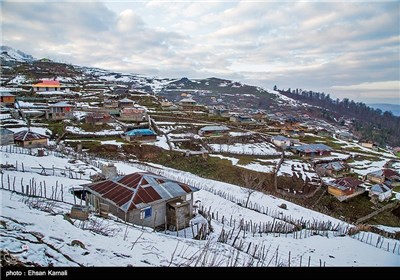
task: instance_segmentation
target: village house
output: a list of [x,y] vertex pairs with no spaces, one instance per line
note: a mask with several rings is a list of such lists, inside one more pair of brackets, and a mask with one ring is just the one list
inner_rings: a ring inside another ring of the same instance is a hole
[[124,98],[118,101],[118,108],[130,108],[134,106],[135,102],[133,100],[126,98]]
[[111,114],[105,113],[94,112],[87,115],[86,115],[85,119],[85,123],[88,123],[94,125],[101,125],[109,123],[112,119],[110,115]]
[[317,130],[316,135],[323,137],[328,137],[332,136],[332,133],[328,130],[324,128]]
[[339,161],[333,161],[335,162],[330,162],[326,163],[316,164],[315,169],[319,176],[328,176],[336,178],[342,177],[348,175],[348,174],[351,170],[350,166],[346,163]]
[[49,108],[46,112],[46,119],[51,120],[58,120],[71,119],[73,118],[73,114],[74,106],[65,102],[57,102],[59,103],[51,104],[50,103]]
[[41,82],[34,84],[32,84],[32,87],[35,92],[52,91],[59,91],[61,90],[61,86],[59,81],[49,80],[42,80]]
[[253,118],[249,115],[233,115],[230,117],[230,121],[233,122],[246,124],[253,123],[255,122]]
[[371,201],[377,200],[380,202],[382,202],[391,198],[392,194],[392,189],[391,189],[387,186],[384,184],[374,184],[369,190],[369,197],[371,197]]
[[0,145],[7,145],[14,144],[14,132],[6,128],[0,127]]
[[193,192],[199,191],[197,188],[150,173],[146,172],[139,172],[123,176],[119,176],[102,181],[94,183],[83,185],[84,190],[87,192],[87,200],[97,210],[101,203],[109,205],[109,212],[123,220],[137,225],[156,228],[154,227],[164,226],[166,221],[168,227],[173,226],[178,230],[188,226],[193,213]]
[[306,145],[292,146],[291,149],[295,154],[297,154],[302,157],[308,157],[323,156],[327,156],[331,154],[332,148],[324,144],[308,144]]
[[300,126],[300,120],[292,116],[290,116],[284,119],[285,126],[286,125],[290,125],[288,126],[296,127]]
[[228,127],[224,126],[206,126],[199,129],[198,134],[201,136],[207,137],[208,136],[220,136],[227,135],[228,131],[230,130]]
[[196,107],[197,103],[192,97],[188,97],[190,98],[184,98],[181,100],[179,102],[180,108],[181,106],[183,110],[192,110]]
[[298,127],[286,126],[282,128],[281,127],[280,133],[287,136],[299,137],[303,137],[305,134],[304,129]]
[[349,141],[353,139],[353,135],[351,133],[347,132],[343,131],[345,132],[341,132],[337,134],[336,135],[337,138],[342,140]]
[[211,107],[209,107],[209,116],[215,116],[228,118],[230,117],[230,113],[228,109],[223,105],[215,105]]
[[131,142],[137,141],[144,142],[152,142],[156,141],[157,137],[157,134],[153,131],[150,129],[133,129],[122,134],[122,138],[126,141]]
[[2,104],[2,106],[9,108],[14,108],[14,104],[16,99],[15,95],[14,95],[9,92],[4,91],[0,91],[0,104]]
[[278,147],[285,149],[291,146],[292,144],[291,138],[290,140],[289,138],[279,135],[275,136],[272,136],[271,138],[271,142]]
[[378,150],[378,144],[374,142],[370,141],[360,141],[359,144],[363,147],[375,150]]
[[143,108],[137,107],[134,107],[130,108],[124,108],[120,110],[120,114],[119,115],[122,120],[127,120],[131,121],[140,122],[147,121],[148,117],[146,110]]
[[25,131],[21,131],[14,134],[14,141],[17,146],[20,146],[26,148],[37,148],[44,147],[48,145],[48,137],[44,135],[30,131],[31,130],[23,130]]
[[383,183],[387,185],[388,187],[393,188],[399,186],[400,186],[400,174],[392,169],[387,168],[383,168],[383,169],[378,170],[368,173],[364,176],[364,180],[367,180],[373,183],[383,184]]
[[328,193],[338,197],[343,196],[347,196],[351,195],[355,193],[358,187],[363,183],[362,181],[355,178],[350,177],[347,177],[343,178],[337,179],[331,182],[326,183],[328,187]]

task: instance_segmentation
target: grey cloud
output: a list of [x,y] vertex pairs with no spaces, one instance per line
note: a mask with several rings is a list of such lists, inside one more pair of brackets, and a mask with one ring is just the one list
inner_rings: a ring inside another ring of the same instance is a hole
[[253,82],[258,85],[307,88],[328,90],[335,86],[343,86],[382,81],[399,80],[399,33],[399,2],[363,3],[325,2],[321,3],[299,2],[255,2],[251,1],[231,2],[140,2],[118,3],[118,11],[110,10],[113,4],[109,1],[106,7],[102,2],[19,3],[5,1],[2,8],[3,43],[20,49],[38,57],[49,56],[77,64],[90,65],[123,71],[170,77],[175,76],[201,77],[218,76]]

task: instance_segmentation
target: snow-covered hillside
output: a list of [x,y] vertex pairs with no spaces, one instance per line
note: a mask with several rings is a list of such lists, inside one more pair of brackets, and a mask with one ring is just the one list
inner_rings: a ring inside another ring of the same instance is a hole
[[35,60],[31,55],[26,54],[23,52],[19,50],[17,50],[7,46],[0,46],[1,56],[1,58],[7,61],[12,61],[27,62]]
[[[90,181],[89,176],[99,172],[98,165],[108,161],[102,160],[86,160],[47,151],[44,157],[27,154],[29,150],[17,149],[3,146],[0,153],[1,163],[15,166],[2,169],[1,186],[2,211],[0,219],[1,249],[9,251],[21,260],[46,266],[248,266],[400,266],[399,241],[362,231],[352,236],[347,233],[349,229],[355,227],[344,222],[275,197],[258,192],[251,194],[248,208],[236,202],[247,200],[248,194],[241,187],[199,177],[190,173],[172,169],[157,165],[145,165],[139,162],[134,163],[114,162],[120,174],[127,174],[141,170],[151,171],[173,179],[191,183],[201,189],[194,193],[196,204],[200,206],[203,212],[210,213],[212,231],[205,240],[193,240],[198,228],[195,223],[206,223],[205,219],[198,214],[193,220],[194,226],[177,232],[165,231],[154,232],[153,229],[126,224],[111,215],[109,219],[104,219],[91,213],[89,220],[84,222],[67,218],[65,214],[70,212],[72,203],[81,203],[69,190]],[[28,197],[18,193],[24,185],[36,185],[42,194],[46,187],[48,199]],[[301,221],[302,228],[295,227]],[[287,209],[279,207],[284,203]],[[44,167],[47,173],[42,173]],[[267,230],[272,226],[274,230]],[[49,197],[56,192],[55,196]]]

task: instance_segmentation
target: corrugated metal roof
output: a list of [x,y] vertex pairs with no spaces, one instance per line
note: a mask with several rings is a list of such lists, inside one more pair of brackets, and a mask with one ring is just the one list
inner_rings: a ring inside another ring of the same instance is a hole
[[390,188],[383,184],[375,184],[377,185],[373,185],[370,189],[371,192],[378,193],[384,193],[390,191]]
[[307,144],[309,145],[305,145],[295,146],[292,148],[302,152],[308,153],[317,152],[328,151],[332,151],[332,148],[324,144]]
[[149,129],[133,129],[135,130],[131,130],[125,133],[126,135],[131,136],[141,136],[145,135],[146,136],[155,135],[157,134],[153,131]]
[[290,141],[290,139],[284,136],[279,135],[271,137],[273,139],[271,140],[284,141]]
[[19,132],[14,134],[14,139],[18,141],[29,141],[34,140],[47,139],[48,137],[44,135],[38,133],[32,132],[28,130],[24,130],[26,131],[21,131]]
[[318,166],[325,169],[330,170],[338,171],[342,170],[346,168],[346,165],[344,163],[335,161],[337,162],[332,162],[320,164]]
[[355,188],[362,184],[363,182],[355,178],[349,177],[344,177],[346,178],[341,178],[333,181],[333,183],[334,185],[339,186],[346,188]]
[[393,170],[388,168],[384,168],[384,169],[374,171],[367,174],[368,175],[370,175],[379,177],[392,178],[400,176],[398,175],[400,174]]
[[179,197],[198,190],[197,188],[150,173],[142,172],[137,172],[123,176],[119,176],[114,178],[99,182],[85,185],[85,187],[89,189],[94,193],[106,199],[125,212],[130,210],[143,208],[156,201],[168,200],[172,198]]

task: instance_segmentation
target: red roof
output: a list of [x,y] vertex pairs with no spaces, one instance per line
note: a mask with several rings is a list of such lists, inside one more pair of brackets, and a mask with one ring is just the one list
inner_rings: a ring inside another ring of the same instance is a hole
[[84,186],[92,192],[107,200],[125,212],[135,209],[141,209],[156,201],[168,200],[172,198],[179,197],[198,190],[197,188],[162,177],[151,173],[143,172],[129,174],[124,176],[120,176],[103,181],[86,185]]
[[344,178],[336,179],[333,183],[340,186],[347,188],[355,188],[362,184],[363,182],[355,178],[350,177],[346,177]]
[[38,83],[33,85],[34,86],[60,86],[60,82],[59,81],[51,80],[42,80],[42,81]]

